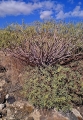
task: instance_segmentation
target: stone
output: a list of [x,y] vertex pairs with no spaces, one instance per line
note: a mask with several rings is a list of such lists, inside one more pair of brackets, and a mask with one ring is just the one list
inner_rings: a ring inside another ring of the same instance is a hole
[[7,110],[5,109],[1,110],[0,109],[0,113],[2,114],[2,117],[5,117],[7,114]]
[[[13,96],[8,96],[8,98],[6,98],[7,103],[12,104],[16,101],[15,97]],[[6,97],[7,97],[7,96],[6,95]]]
[[80,113],[82,116],[83,118],[83,105],[79,107],[77,107],[77,109]]
[[78,120],[76,116],[70,111],[68,112],[66,112],[65,115],[66,116],[70,119],[68,120]]
[[1,93],[0,94],[0,104],[4,103],[5,99],[5,95]]
[[23,109],[23,111],[27,111],[29,113],[33,112],[34,108],[33,106],[26,101],[24,101],[18,100],[20,101],[16,101],[14,104],[15,107],[19,109]]
[[7,110],[3,110],[2,112],[2,116],[5,116],[3,117],[7,116]]
[[2,118],[2,112],[0,112],[0,118]]
[[0,83],[0,87],[3,87],[5,84],[6,83],[5,80],[1,80]]
[[29,117],[28,120],[34,120],[34,118],[33,117]]
[[39,111],[36,109],[35,108],[34,112],[31,113],[29,117],[31,117],[35,120],[40,120],[40,116],[41,116]]
[[14,117],[14,112],[13,114],[10,108],[7,108],[7,119],[10,120],[15,120]]
[[61,113],[54,109],[55,110],[45,110],[47,111],[43,110],[45,111],[40,111],[40,116],[41,114],[40,119],[41,120],[71,120],[69,118],[61,114]]
[[8,99],[9,95],[8,93],[5,97],[6,101]]
[[4,66],[0,65],[0,73],[6,72],[6,68]]
[[72,108],[72,112],[78,119],[79,120],[83,120],[83,118],[78,110],[74,108]]
[[0,79],[1,79],[6,75],[4,73],[0,73]]
[[5,104],[0,104],[0,110],[2,110],[5,106]]
[[[17,101],[13,102],[15,103],[9,104],[10,103],[6,102],[7,116],[7,119],[10,120],[10,117],[12,117],[12,120],[15,119],[13,120],[18,120],[16,119],[21,120],[28,120],[29,114],[30,114],[34,111],[34,107],[26,101],[19,100]],[[6,96],[8,100],[9,95],[6,95]]]
[[6,83],[5,80],[1,80],[0,83],[0,94],[1,92],[2,91],[5,84]]
[[32,105],[28,104],[25,103],[24,108],[24,110],[28,112],[29,113],[33,112],[34,108]]

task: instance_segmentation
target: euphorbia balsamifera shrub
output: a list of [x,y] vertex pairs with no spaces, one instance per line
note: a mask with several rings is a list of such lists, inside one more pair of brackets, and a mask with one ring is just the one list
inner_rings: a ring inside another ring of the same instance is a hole
[[65,110],[69,110],[72,106],[77,104],[78,105],[82,105],[83,101],[83,88],[81,80],[81,75],[78,71],[74,71],[68,67],[64,67],[59,65],[54,66],[56,67],[48,66],[44,68],[42,67],[36,67],[34,68],[29,66],[28,68],[27,66],[27,71],[25,72],[24,77],[25,83],[23,87],[23,92],[25,96],[35,107],[40,108],[51,109],[55,107],[55,108]]
[[31,25],[27,25],[24,30],[22,27],[22,26],[17,24],[13,26],[15,28],[9,29],[7,29],[0,31],[0,47],[3,48],[9,48],[10,53],[15,57],[16,57],[20,60],[28,64],[34,64],[34,66],[42,66],[49,65],[62,64],[66,64],[74,60],[82,59],[83,57],[83,33],[82,35],[83,24],[82,22],[74,24],[72,23],[62,23],[64,22],[57,23],[53,21],[52,22],[48,21],[43,23],[35,22],[35,23]]

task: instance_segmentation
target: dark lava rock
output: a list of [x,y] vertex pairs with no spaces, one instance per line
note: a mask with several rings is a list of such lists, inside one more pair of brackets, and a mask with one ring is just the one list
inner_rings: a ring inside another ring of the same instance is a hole
[[6,72],[6,68],[4,66],[0,65],[0,73]]
[[14,96],[9,96],[7,99],[7,101],[9,104],[13,104],[16,100]]
[[2,118],[2,112],[0,112],[0,118]]

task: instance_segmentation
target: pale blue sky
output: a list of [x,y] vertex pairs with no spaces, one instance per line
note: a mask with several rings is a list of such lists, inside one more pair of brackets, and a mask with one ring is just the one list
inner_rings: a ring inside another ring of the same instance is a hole
[[24,19],[25,23],[30,23],[34,21],[42,21],[44,19],[48,19],[52,18],[56,20],[67,20],[67,21],[71,20],[76,21],[76,20],[78,21],[83,20],[83,1],[81,0],[0,0],[0,27],[5,27],[7,24],[16,23],[16,22],[20,24],[22,23],[22,19]]

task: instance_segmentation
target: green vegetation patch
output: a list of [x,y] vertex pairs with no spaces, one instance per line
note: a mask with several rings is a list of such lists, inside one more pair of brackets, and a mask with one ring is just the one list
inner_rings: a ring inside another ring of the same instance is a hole
[[28,66],[27,71],[24,76],[26,76],[25,83],[23,90],[24,93],[26,98],[35,106],[38,108],[49,109],[54,108],[54,107],[58,109],[66,110],[70,109],[73,105],[81,105],[83,102],[83,83],[81,81],[81,75],[78,71],[74,71],[70,68],[61,66],[59,65],[54,66],[56,67],[48,66],[45,68],[41,67],[37,67],[33,68],[34,67],[29,67]]

